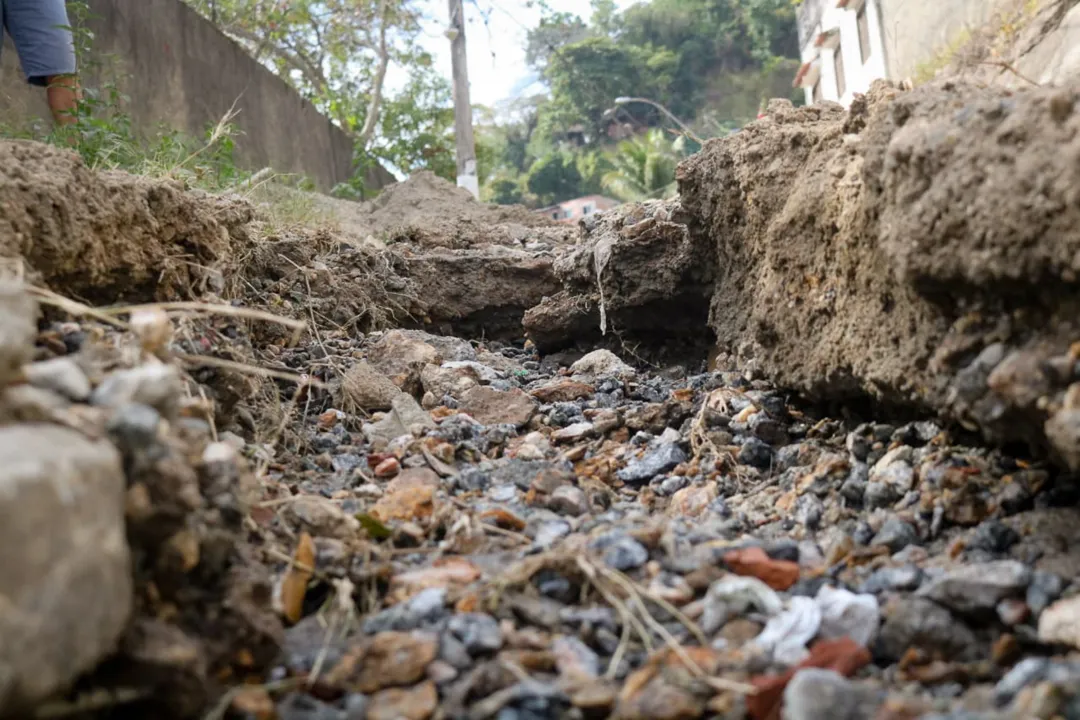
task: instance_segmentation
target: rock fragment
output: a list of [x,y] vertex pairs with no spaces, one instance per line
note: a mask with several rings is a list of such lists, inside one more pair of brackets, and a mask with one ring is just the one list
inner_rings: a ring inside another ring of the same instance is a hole
[[648,449],[642,457],[631,460],[626,467],[617,473],[617,477],[624,482],[631,484],[640,484],[651,480],[662,473],[672,470],[680,464],[687,461],[687,455],[677,444],[669,442],[661,442],[655,447]]
[[371,697],[366,716],[367,720],[428,720],[435,712],[438,702],[438,691],[433,681],[426,681],[411,688],[392,688],[380,691]]
[[942,606],[922,597],[895,597],[888,601],[883,609],[884,619],[876,646],[878,654],[897,661],[910,647],[930,652],[937,651],[960,660],[972,660],[980,656],[978,640],[971,629]]
[[633,368],[628,365],[612,352],[607,350],[596,350],[583,357],[571,366],[571,372],[576,376],[592,379],[615,378],[624,378],[633,376],[635,372]]
[[1080,649],[1080,596],[1075,596],[1055,602],[1043,611],[1039,618],[1038,625],[1038,634],[1040,641],[1045,643],[1066,645]]
[[153,408],[167,419],[175,418],[179,407],[179,400],[183,391],[183,381],[176,367],[169,365],[151,363],[112,373],[93,392],[90,399],[92,404],[114,409],[129,404],[142,404]]
[[1018,561],[1007,560],[966,566],[948,571],[945,575],[928,583],[917,592],[919,596],[928,598],[957,612],[970,614],[993,611],[999,602],[1010,597],[1023,596],[1032,578],[1032,570]]
[[775,560],[769,557],[763,549],[759,547],[748,548],[730,551],[723,556],[724,563],[734,572],[740,575],[758,578],[775,590],[783,591],[791,588],[799,580],[800,572],[798,564],[794,562],[783,560]]
[[92,389],[91,384],[85,373],[76,361],[68,357],[62,357],[27,365],[24,370],[27,381],[32,385],[55,392],[74,402],[84,402],[89,399]]
[[441,357],[436,348],[420,339],[412,336],[404,331],[396,330],[384,334],[368,351],[368,362],[379,372],[390,379],[398,388],[414,396],[419,396],[421,389],[421,373],[428,364],[441,364]]
[[418,633],[384,632],[375,636],[364,653],[362,669],[355,685],[362,692],[370,694],[386,688],[411,685],[421,680],[427,667],[438,655],[438,641],[434,636]]
[[124,522],[125,479],[119,454],[107,443],[93,442],[70,430],[47,425],[24,425],[0,429],[0,515],[5,519],[0,525],[0,597],[6,598],[0,605],[0,691],[0,713],[24,709],[67,685],[115,649],[133,608],[133,586]]
[[784,691],[784,702],[785,716],[790,720],[862,720],[873,717],[883,699],[881,691],[849,680],[835,671],[815,668],[805,668],[796,673]]
[[521,390],[501,391],[485,386],[473,386],[461,395],[461,410],[483,425],[491,425],[506,424],[521,428],[527,425],[536,413],[536,402]]
[[824,639],[834,639],[842,637],[849,637],[865,647],[871,647],[877,635],[880,622],[879,606],[876,598],[872,595],[858,595],[846,590],[825,586],[818,593],[816,600],[822,615],[820,637]]
[[30,361],[33,354],[33,343],[37,331],[36,322],[38,310],[36,303],[21,285],[5,281],[0,283],[0,389],[19,379],[23,365]]
[[367,411],[388,410],[392,408],[394,399],[402,392],[397,385],[367,362],[359,361],[346,372],[341,387],[345,403],[350,403],[360,409]]

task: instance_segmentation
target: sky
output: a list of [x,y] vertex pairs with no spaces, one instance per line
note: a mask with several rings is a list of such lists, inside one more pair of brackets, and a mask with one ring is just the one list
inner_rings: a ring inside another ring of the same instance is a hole
[[[474,105],[494,106],[503,101],[529,94],[539,84],[525,63],[526,31],[539,23],[541,16],[540,8],[528,7],[528,0],[465,0],[466,34],[471,100]],[[426,0],[427,14],[434,19],[425,26],[424,46],[433,56],[436,69],[449,79],[451,75],[450,42],[443,34],[448,20],[448,0]],[[548,5],[555,11],[578,13],[587,21],[591,11],[587,0],[548,0]],[[387,84],[392,89],[404,83],[404,73],[399,70],[387,77]],[[620,9],[631,5],[636,0],[615,0]]]

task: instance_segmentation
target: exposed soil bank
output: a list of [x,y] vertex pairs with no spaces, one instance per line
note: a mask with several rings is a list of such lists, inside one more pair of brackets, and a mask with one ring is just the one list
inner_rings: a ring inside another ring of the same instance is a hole
[[1073,468],[1080,466],[1080,391],[1073,349],[1080,254],[1080,114],[1076,113],[1077,87],[1012,92],[950,83],[902,93],[881,83],[848,113],[833,105],[798,109],[776,101],[766,118],[731,137],[713,141],[679,169],[680,191],[692,236],[714,244],[718,271],[709,320],[721,349],[743,368],[754,368],[818,401],[870,396],[884,403],[933,408],[980,429],[994,442],[1023,441],[1050,448]]
[[96,173],[87,168],[76,154],[33,142],[7,141],[0,143],[0,258],[24,259],[31,272],[48,285],[87,300],[105,302],[186,297],[211,285],[223,283],[225,264],[247,244],[246,224],[254,217],[250,204],[183,190],[181,183],[143,178],[122,173]]
[[660,360],[684,363],[704,360],[713,342],[706,324],[715,271],[709,239],[693,236],[687,230],[688,219],[679,204],[657,201],[624,206],[581,223],[579,243],[557,257],[553,269],[563,289],[528,311],[523,321],[526,330],[541,352],[552,352],[575,346],[605,344]]
[[310,319],[313,311],[340,327],[363,332],[388,327],[413,326],[486,337],[520,336],[523,312],[560,288],[552,270],[552,250],[571,241],[574,231],[520,207],[505,208],[477,203],[468,192],[425,172],[395,186],[370,203],[358,204],[322,198],[290,198],[291,203],[311,202],[334,219],[326,228],[255,229],[260,208],[237,196],[217,197],[184,189],[179,182],[88,170],[76,154],[33,142],[0,142],[0,257],[21,265],[33,280],[69,296],[95,304],[184,299],[210,294]]

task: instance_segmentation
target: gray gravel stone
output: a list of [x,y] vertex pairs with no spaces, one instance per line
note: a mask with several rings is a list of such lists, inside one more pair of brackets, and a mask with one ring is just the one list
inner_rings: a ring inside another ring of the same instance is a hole
[[911,545],[918,544],[919,538],[916,529],[909,523],[896,516],[892,516],[887,519],[873,539],[871,545],[888,547],[891,552],[896,553]]
[[1026,592],[1026,603],[1036,617],[1040,614],[1056,600],[1060,597],[1065,588],[1065,583],[1060,576],[1048,572],[1036,570],[1033,574],[1031,583]]
[[964,613],[993,612],[1000,601],[1010,597],[1023,597],[1032,579],[1032,570],[1020,562],[1008,560],[959,567],[949,571],[925,585],[918,591],[918,595],[932,600],[957,612]]
[[430,588],[422,591],[407,601],[384,610],[366,619],[362,630],[369,635],[389,631],[405,632],[431,626],[447,615],[446,604],[446,590],[442,588]]
[[472,655],[478,655],[494,653],[502,647],[503,641],[502,631],[497,620],[489,615],[480,613],[461,613],[453,615],[448,624],[448,630],[461,641],[467,651]]
[[583,490],[573,485],[562,485],[554,491],[549,502],[549,507],[556,512],[574,517],[584,515],[589,512],[589,503]]
[[648,482],[658,475],[669,471],[687,460],[685,452],[679,447],[672,443],[662,443],[658,447],[647,450],[643,456],[630,461],[625,468],[618,471],[617,477],[624,482],[631,484],[639,484]]
[[84,402],[90,397],[92,390],[91,384],[85,373],[75,360],[69,357],[61,357],[25,366],[25,373],[27,381],[34,386],[50,390],[76,402]]
[[874,688],[848,680],[834,671],[808,667],[796,673],[784,691],[784,717],[788,720],[864,720],[872,717],[883,700],[883,693]]
[[598,547],[602,547],[602,553],[603,561],[611,568],[622,571],[632,570],[642,566],[648,561],[649,556],[648,551],[641,543],[625,535],[620,535],[610,540],[602,542]]
[[751,437],[742,445],[737,458],[740,463],[761,469],[769,469],[772,465],[774,458],[773,449],[763,441],[756,437]]
[[919,597],[896,597],[888,603],[883,610],[884,622],[880,630],[876,646],[877,654],[896,661],[911,647],[932,651],[941,651],[954,660],[975,660],[980,654],[977,638],[969,627],[943,607],[927,599]]
[[860,592],[877,594],[888,591],[909,590],[916,590],[922,582],[923,574],[921,569],[914,565],[905,565],[898,567],[890,567],[882,568],[874,572],[860,588]]

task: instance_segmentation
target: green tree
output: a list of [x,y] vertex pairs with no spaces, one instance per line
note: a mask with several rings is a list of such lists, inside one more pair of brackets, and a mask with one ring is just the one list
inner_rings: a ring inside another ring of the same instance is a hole
[[685,156],[685,139],[681,136],[673,141],[667,137],[663,130],[654,129],[642,136],[620,143],[609,158],[612,168],[603,177],[602,183],[606,192],[617,199],[629,202],[673,196],[676,190],[675,174],[678,164]]
[[448,179],[456,178],[455,144],[453,134],[454,117],[451,102],[451,90],[448,82],[443,78],[426,73],[417,73],[411,77],[403,90],[386,102],[379,124],[379,131],[371,147],[366,150],[366,154],[384,161],[406,175],[424,168]]
[[591,7],[592,11],[591,24],[600,32],[610,35],[614,34],[618,27],[618,7],[614,0],[591,0]]
[[[329,117],[355,140],[360,169],[374,158],[381,159],[404,171],[423,167],[453,178],[445,159],[447,127],[445,108],[450,104],[445,81],[433,70],[431,57],[422,47],[423,0],[185,0],[239,43],[256,59],[275,72]],[[408,68],[409,82],[402,92],[387,98],[385,83],[390,67]]]
[[573,123],[584,123],[593,142],[602,135],[605,118],[614,105],[615,99],[621,96],[634,95],[658,96],[661,100],[665,94],[653,83],[654,78],[648,67],[649,53],[646,49],[619,43],[608,37],[594,37],[564,46],[552,55],[544,73],[550,87],[552,100],[548,120],[558,120],[565,130]]
[[[776,94],[771,72],[780,57],[797,58],[795,7],[791,0],[646,0],[617,13],[613,0],[592,0],[592,36],[564,44],[551,54],[543,72],[550,88],[551,102],[540,113],[540,133],[558,145],[568,130],[582,123],[588,130],[587,142],[591,147],[605,144],[603,132],[613,116],[607,113],[618,96],[643,96],[669,108],[676,115],[691,123],[708,111],[710,127],[730,123],[740,124],[748,119],[744,108]],[[623,106],[617,117],[642,127],[671,127],[671,121],[646,103]],[[732,76],[741,78],[736,84],[745,91],[733,106],[722,97],[717,98]]]
[[572,199],[581,195],[581,177],[574,159],[569,153],[556,151],[537,160],[528,171],[526,186],[530,193],[536,196],[541,204],[550,205]]
[[527,33],[526,61],[529,66],[542,71],[547,65],[551,56],[564,46],[581,41],[592,35],[592,31],[580,17],[569,13],[558,13],[542,18],[538,26]]
[[492,179],[485,187],[484,199],[489,202],[501,205],[513,205],[523,203],[525,198],[520,182],[510,177],[503,176]]
[[581,180],[578,195],[587,195],[600,194],[604,192],[603,178],[614,169],[608,154],[600,150],[584,151],[576,155],[575,162]]

